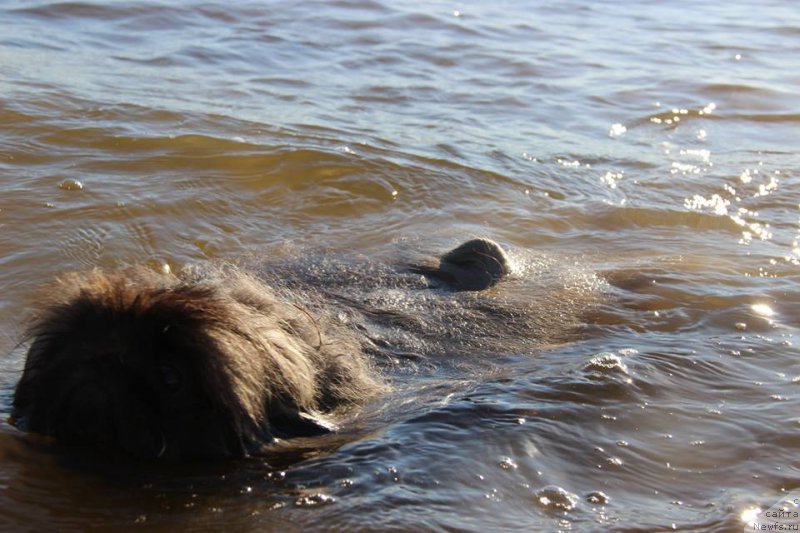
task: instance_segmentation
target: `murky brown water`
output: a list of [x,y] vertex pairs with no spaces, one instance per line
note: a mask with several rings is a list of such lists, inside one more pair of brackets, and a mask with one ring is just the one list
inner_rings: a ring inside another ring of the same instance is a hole
[[473,234],[488,235],[514,248],[608,280],[601,303],[585,320],[581,340],[537,353],[488,354],[480,373],[443,368],[400,380],[403,386],[353,420],[343,439],[312,443],[302,459],[180,466],[119,464],[111,459],[66,456],[2,423],[0,429],[0,529],[23,530],[141,527],[194,530],[506,530],[731,531],[749,527],[755,508],[766,509],[800,487],[800,365],[800,153],[800,10],[790,2],[703,4],[684,2],[613,3],[585,0],[543,3],[393,3],[369,0],[325,2],[52,2],[9,0],[0,5],[0,343],[3,354],[0,416],[6,419],[23,352],[14,346],[31,299],[40,285],[64,270],[135,263],[167,264],[175,270],[190,262],[266,253],[283,243],[369,256],[387,256],[409,240],[435,250]]

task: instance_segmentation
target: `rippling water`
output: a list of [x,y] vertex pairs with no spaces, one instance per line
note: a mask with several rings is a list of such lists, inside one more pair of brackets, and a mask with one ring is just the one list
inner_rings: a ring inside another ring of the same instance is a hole
[[0,7],[0,322],[2,416],[6,418],[23,351],[15,348],[24,314],[40,285],[64,270],[135,263],[180,267],[186,263],[267,251],[283,242],[369,256],[387,254],[404,238],[442,246],[469,235],[487,235],[518,249],[542,252],[608,281],[605,298],[585,320],[581,340],[534,354],[498,354],[481,374],[432,371],[371,407],[353,425],[349,442],[316,444],[302,460],[177,467],[123,465],[61,457],[2,422],[0,432],[0,527],[7,530],[134,526],[226,530],[274,529],[731,531],[753,526],[751,517],[800,488],[800,369],[798,363],[800,279],[800,10],[790,2],[611,2],[584,0],[531,3],[337,1],[283,2],[58,2],[7,0]]

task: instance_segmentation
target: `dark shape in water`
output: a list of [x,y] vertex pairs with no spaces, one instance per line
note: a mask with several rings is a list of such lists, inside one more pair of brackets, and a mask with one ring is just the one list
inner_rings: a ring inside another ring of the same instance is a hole
[[475,291],[487,289],[509,274],[510,270],[508,258],[503,250],[498,244],[491,240],[483,238],[478,238],[466,242],[442,256],[438,267],[419,265],[412,265],[409,270],[437,280],[456,290]]
[[[329,418],[387,389],[363,349],[371,340],[366,332],[333,319],[326,309],[343,303],[318,291],[314,300],[307,295],[292,301],[293,288],[282,294],[257,277],[228,264],[203,272],[189,270],[180,277],[139,268],[113,272],[95,271],[65,275],[51,287],[25,338],[30,341],[24,372],[15,390],[12,421],[22,429],[54,437],[60,442],[82,445],[89,444],[143,458],[194,460],[240,457],[263,451],[264,446],[279,439],[322,435],[335,429]],[[411,273],[421,273],[454,290],[478,290],[490,287],[509,272],[508,260],[499,245],[484,238],[469,241],[442,256],[438,267],[411,267]],[[371,312],[370,320],[382,320],[381,310]]]

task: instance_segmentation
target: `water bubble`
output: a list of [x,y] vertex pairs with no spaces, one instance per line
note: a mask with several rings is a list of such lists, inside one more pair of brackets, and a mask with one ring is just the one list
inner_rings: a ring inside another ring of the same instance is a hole
[[499,466],[504,469],[507,470],[517,469],[519,467],[518,466],[515,461],[508,457],[505,457],[499,461]]
[[540,489],[535,492],[535,500],[544,510],[552,512],[565,512],[573,510],[577,504],[578,500],[578,496],[558,486],[547,486]]
[[610,499],[606,494],[600,491],[594,491],[587,494],[585,498],[587,502],[594,504],[603,505],[607,504]]
[[67,190],[71,191],[82,190],[84,186],[81,182],[76,179],[69,178],[64,180],[60,183],[59,183],[58,187],[63,190]]

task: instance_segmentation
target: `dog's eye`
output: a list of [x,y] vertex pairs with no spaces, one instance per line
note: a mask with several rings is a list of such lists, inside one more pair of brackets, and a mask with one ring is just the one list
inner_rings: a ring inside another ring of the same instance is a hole
[[161,380],[168,390],[175,391],[181,388],[183,381],[182,373],[174,365],[167,363],[162,363],[160,367]]

